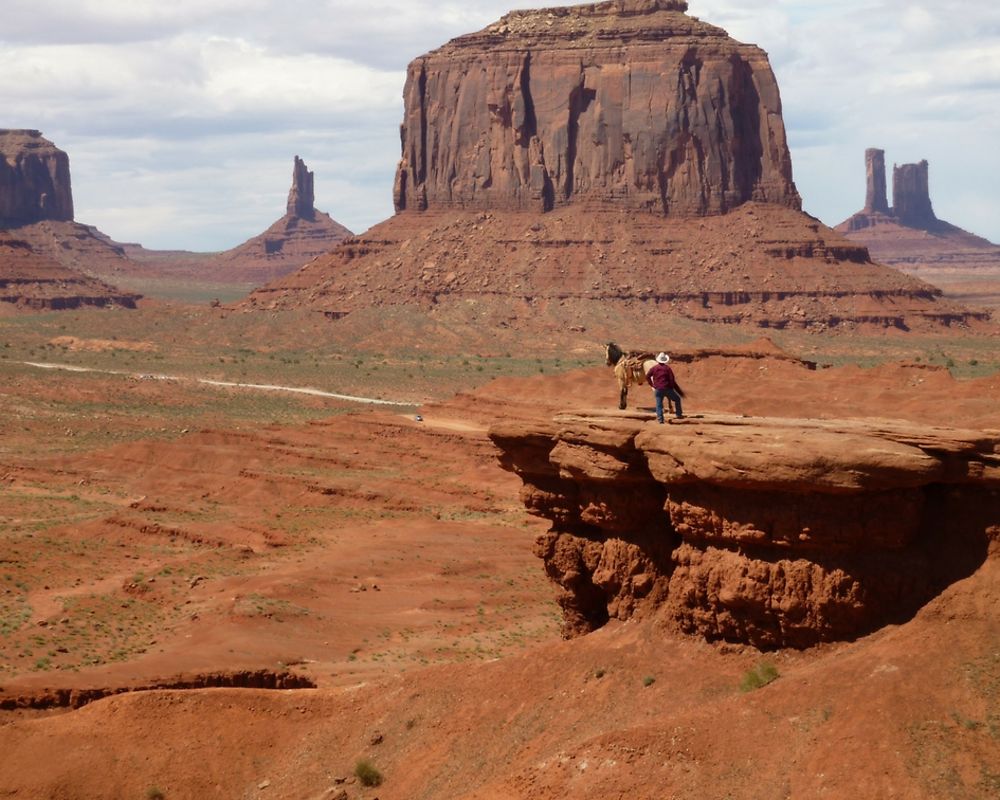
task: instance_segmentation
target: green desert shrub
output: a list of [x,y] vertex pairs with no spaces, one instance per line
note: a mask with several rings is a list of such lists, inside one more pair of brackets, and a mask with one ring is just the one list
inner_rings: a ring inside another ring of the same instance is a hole
[[358,760],[355,765],[354,774],[362,785],[368,787],[374,787],[381,784],[383,780],[382,774],[372,762],[371,760],[363,758]]
[[740,686],[741,691],[746,692],[752,691],[760,688],[774,681],[779,677],[779,673],[776,667],[769,662],[762,662],[752,669],[747,671],[743,676]]

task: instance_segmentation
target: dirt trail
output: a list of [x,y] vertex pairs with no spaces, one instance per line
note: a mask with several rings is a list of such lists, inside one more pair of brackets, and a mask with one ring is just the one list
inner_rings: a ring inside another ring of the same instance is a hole
[[101,369],[55,363],[37,362],[18,362],[24,365],[49,370],[60,370],[72,372],[123,376],[141,380],[188,382],[218,387],[246,389],[262,391],[279,391],[375,405],[413,407],[419,403],[356,396],[330,392],[308,387],[296,387],[276,385],[225,381],[204,378],[148,373]]

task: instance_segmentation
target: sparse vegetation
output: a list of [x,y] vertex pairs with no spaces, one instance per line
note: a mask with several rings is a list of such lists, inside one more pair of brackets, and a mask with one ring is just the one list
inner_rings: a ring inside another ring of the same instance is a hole
[[648,687],[652,686],[655,682],[655,676],[648,675],[643,678],[643,686]]
[[381,785],[383,781],[383,776],[371,760],[363,757],[356,762],[354,770],[354,774],[362,785],[368,787],[373,787]]
[[165,800],[166,794],[158,787],[154,786],[150,786],[145,793],[146,800]]
[[777,679],[781,675],[774,664],[764,661],[748,671],[744,674],[740,684],[741,691],[748,692],[761,688]]

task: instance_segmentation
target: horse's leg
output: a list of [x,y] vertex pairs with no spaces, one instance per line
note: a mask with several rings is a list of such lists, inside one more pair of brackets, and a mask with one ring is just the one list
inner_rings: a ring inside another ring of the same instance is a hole
[[619,409],[624,411],[627,407],[628,386],[627,382],[620,382],[620,392]]

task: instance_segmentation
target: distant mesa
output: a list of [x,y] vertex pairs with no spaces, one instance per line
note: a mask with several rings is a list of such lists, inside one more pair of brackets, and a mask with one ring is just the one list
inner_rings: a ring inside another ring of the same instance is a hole
[[835,228],[846,233],[888,222],[924,231],[947,233],[959,229],[936,218],[930,199],[928,173],[928,162],[924,160],[913,164],[893,165],[893,207],[888,206],[886,194],[885,150],[870,148],[865,151],[866,173],[866,201],[863,209]]
[[89,305],[133,308],[141,295],[117,289],[94,277],[93,272],[102,269],[109,274],[127,262],[124,253],[93,229],[73,221],[73,206],[68,155],[35,130],[0,128],[0,300],[5,309],[52,310],[76,308]]
[[793,179],[778,87],[765,52],[685,13],[687,4],[670,0],[615,0],[589,5],[512,12],[478,32],[462,36],[410,62],[405,85],[400,157],[394,185],[395,215],[296,272],[253,293],[243,307],[250,309],[310,308],[336,319],[362,309],[408,304],[430,314],[447,305],[494,316],[505,324],[550,329],[555,314],[592,327],[595,317],[613,313],[654,325],[668,314],[712,322],[819,330],[864,326],[905,329],[972,325],[986,317],[941,299],[939,289],[872,262],[866,249],[803,214]]
[[7,226],[38,222],[44,220],[71,221],[73,217],[73,206],[68,155],[44,138],[40,131],[28,129],[0,129],[0,221],[0,225]]

